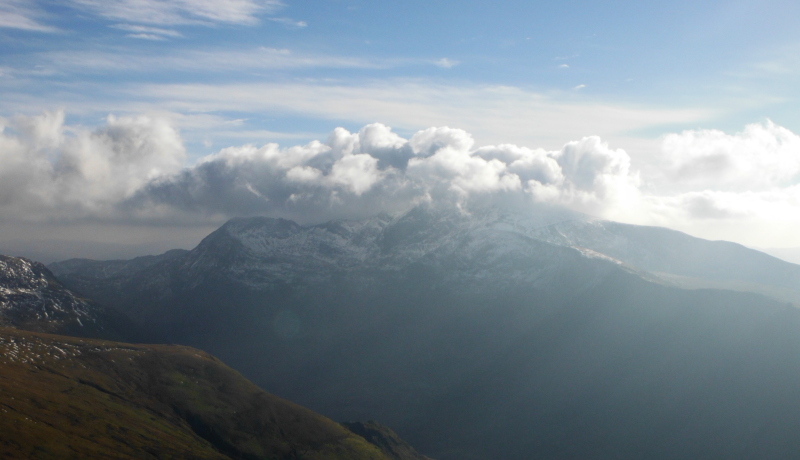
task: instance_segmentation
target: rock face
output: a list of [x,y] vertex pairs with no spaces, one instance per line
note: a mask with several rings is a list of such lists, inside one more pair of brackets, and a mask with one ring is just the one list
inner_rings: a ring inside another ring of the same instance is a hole
[[130,324],[122,315],[79,296],[63,286],[43,264],[20,258],[0,256],[0,325],[27,330],[88,337],[125,338]]
[[[523,212],[497,209],[463,211],[418,207],[401,216],[379,216],[362,221],[303,226],[287,220],[263,218],[233,219],[189,251],[130,261],[67,261],[50,267],[67,286],[118,307],[153,334],[150,339],[191,345],[213,353],[264,388],[337,420],[382,420],[424,453],[443,460],[562,458],[777,458],[800,449],[800,386],[800,313],[777,294],[793,296],[798,267],[738,246],[705,241],[662,229],[619,225],[544,207]],[[716,287],[761,292],[772,297],[720,289],[678,289],[691,283],[698,288]]]

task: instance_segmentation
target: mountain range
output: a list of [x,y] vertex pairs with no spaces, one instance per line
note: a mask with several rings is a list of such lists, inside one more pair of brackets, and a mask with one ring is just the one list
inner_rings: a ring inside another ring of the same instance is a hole
[[666,229],[618,224],[543,206],[526,209],[465,209],[418,206],[407,213],[305,226],[286,220],[260,217],[232,219],[193,248],[125,261],[68,260],[49,267],[63,284],[125,314],[143,331],[137,340],[186,344],[211,352],[266,390],[338,420],[381,419],[422,451],[439,459],[626,458],[777,458],[800,449],[795,433],[800,426],[800,314],[796,308],[800,267],[732,243],[706,241]]

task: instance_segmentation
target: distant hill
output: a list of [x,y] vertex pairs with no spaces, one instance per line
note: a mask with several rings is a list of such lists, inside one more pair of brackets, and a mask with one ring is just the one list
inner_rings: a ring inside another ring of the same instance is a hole
[[299,406],[266,393],[208,354],[188,347],[126,344],[35,333],[0,327],[0,458],[23,458],[139,459],[148,458],[199,459],[261,459],[390,460],[380,450],[338,424]]
[[638,226],[600,220],[584,220],[574,219],[535,229],[533,234],[537,239],[564,246],[587,249],[620,261],[632,267],[649,272],[667,283],[686,288],[716,288],[759,293],[800,306],[800,266],[732,242],[722,241],[710,241],[693,237],[677,231],[658,227]]
[[796,264],[800,264],[800,247],[795,247],[791,248],[766,248],[758,249],[761,251],[788,262]]

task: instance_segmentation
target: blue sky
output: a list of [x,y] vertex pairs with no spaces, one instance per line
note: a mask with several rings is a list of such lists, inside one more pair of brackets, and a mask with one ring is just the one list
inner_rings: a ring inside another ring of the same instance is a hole
[[[798,170],[794,171],[800,121],[797,78],[800,71],[800,3],[785,1],[584,1],[540,2],[289,0],[0,0],[0,110],[6,145],[17,146],[18,161],[47,161],[49,182],[67,183],[60,175],[64,164],[80,164],[84,192],[99,183],[86,171],[97,171],[90,139],[111,139],[124,147],[104,144],[110,153],[101,161],[114,163],[113,153],[135,144],[111,134],[115,129],[170,131],[163,141],[179,147],[152,146],[151,151],[171,152],[128,186],[114,205],[72,200],[82,220],[147,227],[141,217],[120,217],[118,205],[143,191],[157,173],[167,175],[190,169],[226,149],[276,142],[285,148],[327,138],[333,129],[340,126],[354,133],[370,123],[382,123],[405,140],[430,127],[460,128],[475,140],[470,155],[480,146],[508,144],[546,150],[552,159],[565,158],[564,145],[593,135],[626,155],[625,181],[635,185],[635,201],[599,199],[593,206],[574,197],[562,203],[583,212],[629,222],[665,225],[708,238],[730,239],[756,246],[800,246],[800,223],[776,218],[796,209]],[[26,229],[35,221],[64,222],[40,202],[41,211],[29,215],[7,208],[0,223]],[[199,234],[231,215],[206,210],[197,220]],[[247,182],[260,195],[265,190]]]
[[[332,1],[260,2],[253,0],[214,2],[206,15],[192,2],[124,1],[20,2],[4,0],[5,8],[27,18],[29,23],[7,21],[1,30],[4,115],[63,107],[69,119],[91,124],[111,112],[119,114],[163,109],[189,115],[210,114],[237,125],[239,131],[267,131],[251,141],[264,142],[271,131],[304,140],[327,133],[334,124],[355,129],[368,122],[382,121],[408,133],[427,126],[399,114],[386,121],[380,109],[353,112],[344,109],[255,104],[231,111],[231,105],[196,97],[148,95],[153,86],[192,85],[231,91],[233,86],[250,85],[323,91],[328,85],[355,89],[405,85],[434,90],[443,87],[472,91],[463,109],[482,110],[481,87],[509,86],[555,105],[603,105],[654,112],[646,123],[624,122],[605,127],[586,122],[587,133],[563,123],[559,133],[505,137],[512,133],[473,132],[480,140],[536,142],[553,147],[582,135],[656,137],[668,131],[690,128],[742,129],[743,125],[768,118],[797,132],[800,120],[796,111],[796,50],[800,34],[794,25],[800,6],[787,1],[641,2],[400,2]],[[445,113],[430,117],[441,124],[459,125],[459,117]]]

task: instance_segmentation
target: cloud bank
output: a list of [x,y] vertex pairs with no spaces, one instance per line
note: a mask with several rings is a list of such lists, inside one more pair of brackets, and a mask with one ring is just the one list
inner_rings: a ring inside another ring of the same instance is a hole
[[227,147],[188,166],[181,137],[167,120],[151,117],[108,117],[104,125],[93,129],[64,125],[64,112],[50,112],[37,116],[0,120],[0,210],[5,221],[35,222],[84,219],[166,225],[183,220],[216,222],[229,217],[256,214],[287,217],[307,224],[337,218],[359,218],[383,212],[398,212],[422,202],[466,207],[475,202],[525,201],[557,205],[605,218],[634,223],[664,225],[707,237],[730,239],[761,246],[800,245],[796,235],[800,234],[800,136],[770,122],[749,125],[741,133],[729,134],[707,129],[665,135],[661,142],[661,174],[643,178],[626,151],[610,146],[597,136],[584,137],[553,151],[508,144],[477,146],[468,132],[444,126],[423,130],[406,139],[379,123],[370,124],[353,133],[338,127],[324,140],[287,148],[274,144]]

